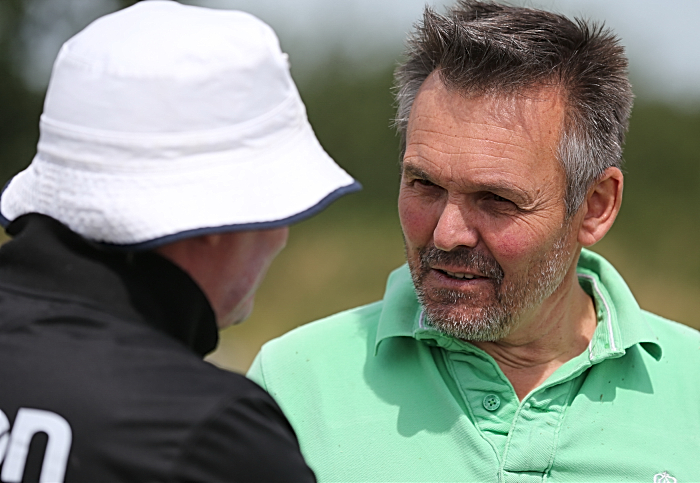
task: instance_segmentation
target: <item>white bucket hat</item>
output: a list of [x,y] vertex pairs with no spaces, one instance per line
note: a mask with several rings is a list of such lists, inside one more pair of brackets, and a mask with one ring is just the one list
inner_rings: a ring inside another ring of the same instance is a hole
[[99,19],[64,44],[55,62],[41,118],[38,151],[29,167],[9,181],[0,200],[0,210],[4,225],[26,213],[40,213],[53,217],[90,240],[145,250],[181,238],[209,233],[284,226],[314,214],[344,194],[361,189],[359,185],[324,152],[309,125],[303,104],[290,75],[288,62],[271,27],[247,13],[181,5],[169,0],[149,0]]

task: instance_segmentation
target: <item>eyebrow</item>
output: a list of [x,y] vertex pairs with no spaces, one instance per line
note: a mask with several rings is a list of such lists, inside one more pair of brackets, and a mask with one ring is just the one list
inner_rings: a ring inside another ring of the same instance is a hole
[[[510,183],[504,182],[484,182],[476,184],[475,188],[479,191],[492,192],[498,194],[502,194],[506,197],[514,197],[528,205],[533,202],[528,193]],[[402,174],[413,178],[422,179],[438,185],[440,184],[428,173],[424,170],[414,165],[408,164],[404,162],[403,167]]]
[[433,182],[433,178],[425,171],[417,167],[412,165],[407,165],[404,161],[402,168],[402,175],[407,175],[411,177],[416,178],[423,179],[428,181]]

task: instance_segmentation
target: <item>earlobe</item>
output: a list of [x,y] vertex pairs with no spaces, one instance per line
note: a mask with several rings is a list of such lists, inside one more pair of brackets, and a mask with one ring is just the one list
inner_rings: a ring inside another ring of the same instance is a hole
[[582,245],[588,247],[600,241],[612,226],[620,209],[622,199],[623,183],[623,175],[619,168],[609,167],[588,191],[585,203],[582,209],[584,210],[583,217],[579,231],[578,240]]

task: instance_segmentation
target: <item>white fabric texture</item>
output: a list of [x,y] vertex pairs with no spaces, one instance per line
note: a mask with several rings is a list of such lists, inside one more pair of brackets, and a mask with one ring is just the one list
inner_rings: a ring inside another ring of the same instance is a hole
[[149,0],[97,20],[64,44],[55,62],[40,123],[40,138],[36,155],[30,166],[10,181],[0,200],[0,212],[9,220],[34,211],[57,219],[90,240],[122,245],[136,244],[198,229],[276,222],[304,213],[339,190],[355,190],[356,182],[327,155],[315,137],[276,36],[270,27],[247,13],[181,5],[169,0]]

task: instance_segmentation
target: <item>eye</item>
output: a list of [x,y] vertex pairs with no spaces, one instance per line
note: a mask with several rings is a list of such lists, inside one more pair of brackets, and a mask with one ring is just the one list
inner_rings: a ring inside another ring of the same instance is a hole
[[423,177],[412,177],[405,180],[405,188],[415,195],[427,199],[435,199],[441,197],[445,191],[441,186]]
[[403,180],[406,186],[416,189],[430,189],[438,186],[428,179],[424,177],[418,176],[404,176]]
[[444,191],[440,186],[427,179],[423,178],[415,178],[409,182],[413,190],[418,194],[432,197],[441,195]]
[[434,183],[426,179],[422,179],[419,178],[415,179],[414,178],[413,182],[418,185],[426,187],[431,187],[436,186]]
[[498,207],[498,209],[503,209],[512,208],[516,207],[515,203],[509,199],[494,193],[489,192],[484,195],[483,200],[489,203],[493,203],[493,207]]

